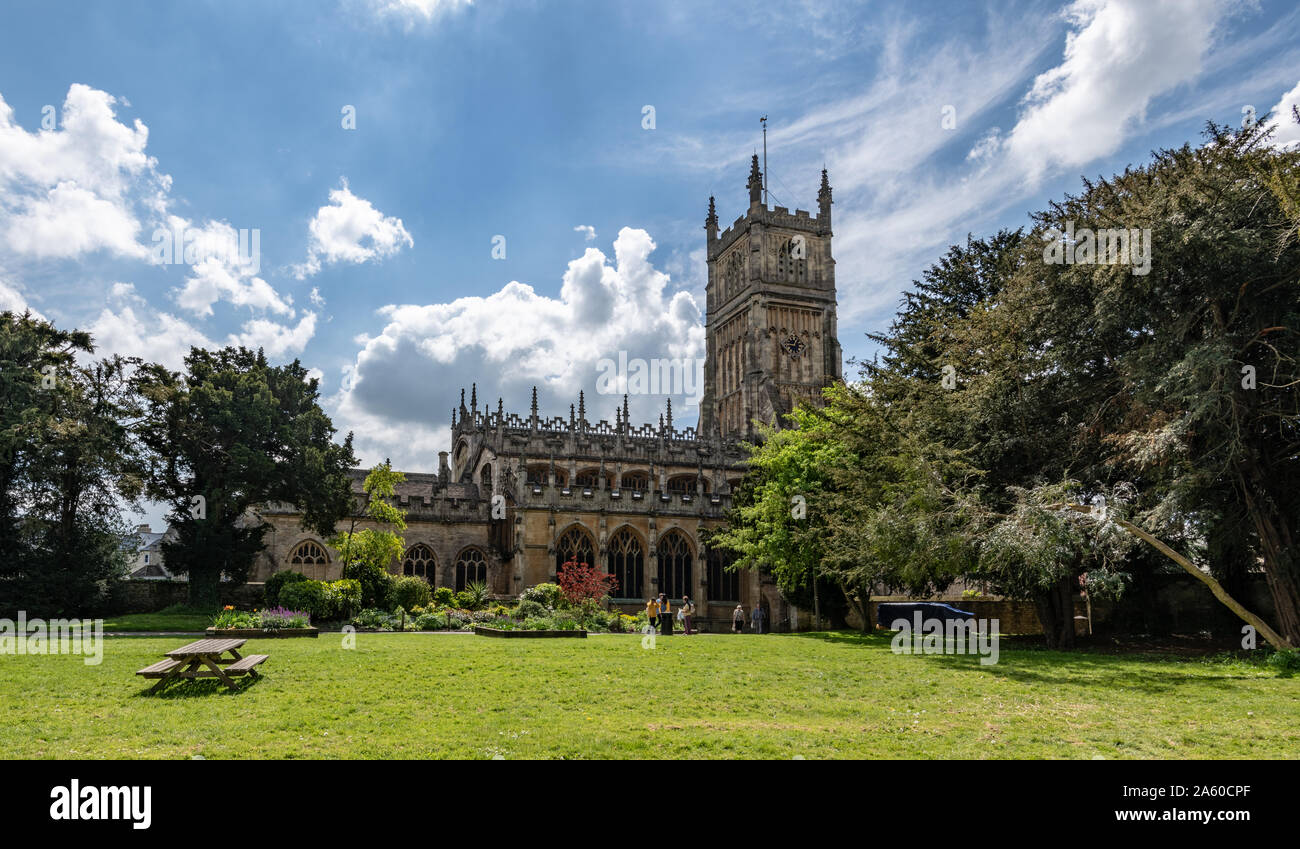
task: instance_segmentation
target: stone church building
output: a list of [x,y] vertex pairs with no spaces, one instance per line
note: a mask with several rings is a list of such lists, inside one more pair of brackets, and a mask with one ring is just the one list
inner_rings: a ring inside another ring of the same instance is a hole
[[[700,531],[721,526],[746,465],[741,440],[754,438],[754,420],[774,425],[799,402],[820,403],[820,389],[842,378],[831,239],[831,189],[823,169],[816,217],[803,210],[768,209],[763,199],[763,179],[756,155],[751,162],[748,210],[721,232],[712,197],[705,223],[708,265],[705,385],[697,427],[676,428],[670,400],[658,424],[632,425],[625,396],[611,421],[591,421],[581,392],[567,418],[539,416],[536,390],[527,416],[479,407],[476,385],[453,412],[450,452],[440,452],[436,473],[407,472],[395,503],[407,513],[406,552],[390,569],[459,590],[472,581],[484,581],[497,596],[514,597],[531,585],[554,580],[559,566],[569,560],[601,565],[618,580],[614,602],[631,612],[662,591],[675,600],[689,594],[697,604],[699,624],[712,631],[728,627],[733,607],[764,605],[772,628],[795,627],[800,616],[768,580],[752,570],[728,571],[728,554],[707,548]],[[320,580],[342,577],[337,555],[321,539],[303,530],[292,505],[266,505],[258,512],[271,527],[252,581],[288,567]],[[355,471],[354,488],[362,505],[364,470]]]

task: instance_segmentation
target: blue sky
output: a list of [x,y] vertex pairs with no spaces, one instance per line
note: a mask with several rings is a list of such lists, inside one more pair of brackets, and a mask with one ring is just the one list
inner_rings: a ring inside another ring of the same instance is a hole
[[[178,365],[189,344],[247,343],[319,371],[324,404],[341,430],[354,430],[364,464],[390,457],[407,470],[434,470],[461,387],[477,380],[480,400],[526,413],[530,386],[540,385],[543,412],[561,416],[583,388],[592,418],[612,418],[617,399],[595,394],[598,358],[703,356],[704,212],[713,193],[725,226],[744,210],[749,156],[761,145],[758,116],[768,114],[772,204],[813,210],[823,163],[835,190],[835,240],[841,340],[847,358],[871,355],[863,333],[886,327],[904,289],[953,242],[1026,223],[1026,213],[1079,186],[1080,175],[1110,174],[1146,160],[1151,149],[1198,141],[1205,120],[1239,123],[1248,105],[1259,113],[1300,100],[1300,12],[1292,2],[1089,0],[1073,3],[935,3],[461,2],[457,0],[319,0],[315,2],[67,3],[7,2],[0,27],[0,309],[29,307],[63,326],[90,329],[101,348]],[[159,227],[201,235],[194,264],[162,264],[151,254]],[[259,230],[260,260],[255,266],[216,250],[239,230]],[[634,418],[653,421],[664,398],[633,399]],[[674,397],[678,425],[694,424],[697,412]],[[492,257],[496,236],[505,237],[505,259]],[[342,127],[347,106],[355,109],[355,130]],[[654,106],[654,129],[643,127],[645,106]]]

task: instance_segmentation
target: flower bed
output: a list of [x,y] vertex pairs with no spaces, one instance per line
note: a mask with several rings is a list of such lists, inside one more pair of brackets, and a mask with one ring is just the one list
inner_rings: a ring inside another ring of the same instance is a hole
[[279,638],[308,637],[315,638],[319,636],[319,631],[316,627],[273,629],[249,628],[230,628],[222,629],[210,627],[205,630],[208,635],[216,637],[245,638]]
[[206,632],[210,635],[232,637],[272,637],[276,638],[299,637],[318,637],[318,629],[311,627],[309,614],[280,607],[257,611],[237,611],[231,606],[227,606],[216,616]]

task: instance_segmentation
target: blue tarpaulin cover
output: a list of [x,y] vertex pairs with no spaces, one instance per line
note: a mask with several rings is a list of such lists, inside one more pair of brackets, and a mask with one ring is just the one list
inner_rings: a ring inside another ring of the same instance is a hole
[[880,626],[889,630],[897,619],[906,619],[909,623],[909,628],[914,619],[914,613],[919,612],[923,621],[927,619],[937,619],[942,621],[974,619],[974,613],[960,610],[948,604],[933,602],[883,602],[878,605],[876,619]]

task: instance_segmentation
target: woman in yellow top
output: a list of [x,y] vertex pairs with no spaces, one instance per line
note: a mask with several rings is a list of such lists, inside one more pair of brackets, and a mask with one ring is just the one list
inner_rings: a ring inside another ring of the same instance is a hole
[[654,598],[647,600],[646,607],[646,611],[649,627],[652,631],[656,630],[657,624],[657,618],[658,604]]

